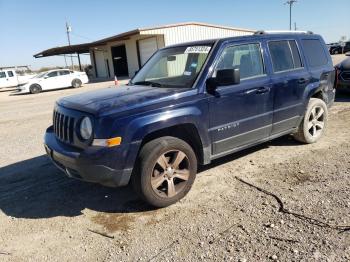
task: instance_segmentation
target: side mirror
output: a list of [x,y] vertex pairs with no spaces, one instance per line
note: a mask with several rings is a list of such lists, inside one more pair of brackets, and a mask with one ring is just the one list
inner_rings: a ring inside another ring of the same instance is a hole
[[48,75],[44,76],[44,79],[50,78],[47,76]]
[[218,70],[216,73],[216,77],[214,77],[207,79],[207,90],[210,91],[214,91],[217,87],[221,86],[236,85],[240,83],[240,72],[239,68],[235,68],[231,69],[226,69]]

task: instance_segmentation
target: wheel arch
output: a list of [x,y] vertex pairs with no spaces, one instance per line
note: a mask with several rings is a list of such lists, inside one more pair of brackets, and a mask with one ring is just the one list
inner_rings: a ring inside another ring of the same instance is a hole
[[318,98],[324,101],[325,102],[327,102],[327,98],[322,86],[320,82],[316,82],[311,84],[305,89],[307,90],[305,96],[305,106],[307,106],[311,98]]
[[157,130],[151,132],[144,137],[141,142],[140,147],[141,148],[148,142],[160,137],[167,136],[175,137],[184,141],[190,145],[194,151],[197,157],[199,163],[203,164],[205,156],[204,150],[203,143],[196,127],[193,123],[183,123],[177,125],[171,126]]
[[127,135],[125,132],[125,143],[130,145],[126,157],[125,169],[133,169],[142,146],[147,142],[159,136],[172,136],[182,139],[192,146],[200,164],[206,164],[210,163],[211,149],[209,135],[207,131],[207,125],[202,111],[197,107],[184,107],[165,112],[159,112],[150,115],[148,114],[141,117],[136,117],[125,126],[124,125],[124,130],[128,130]]

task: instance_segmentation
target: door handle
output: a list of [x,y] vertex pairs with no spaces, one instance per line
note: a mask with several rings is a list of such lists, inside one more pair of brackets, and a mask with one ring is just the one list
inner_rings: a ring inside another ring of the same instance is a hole
[[255,93],[259,90],[255,88],[256,89],[251,89],[244,92],[246,94],[250,94],[255,92]]
[[256,94],[262,94],[266,93],[270,91],[270,88],[268,87],[262,87],[260,89],[259,87],[256,91]]
[[304,84],[309,80],[305,78],[302,78],[298,80],[298,83],[300,84]]
[[252,94],[250,93],[261,94],[266,93],[270,91],[270,88],[268,87],[259,87],[261,88],[256,88],[245,91],[244,94]]

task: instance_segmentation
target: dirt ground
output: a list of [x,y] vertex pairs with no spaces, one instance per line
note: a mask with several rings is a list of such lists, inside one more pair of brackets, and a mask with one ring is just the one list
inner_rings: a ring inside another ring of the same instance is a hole
[[319,143],[308,145],[301,144],[286,136],[216,161],[210,165],[201,168],[194,185],[188,196],[176,204],[164,209],[154,210],[137,199],[129,187],[114,189],[77,181],[65,177],[45,156],[42,139],[46,127],[50,125],[53,103],[59,97],[86,90],[103,87],[112,83],[86,85],[81,91],[71,89],[45,93],[34,96],[9,96],[7,90],[0,93],[0,261],[221,261],[350,261],[350,95],[338,95],[335,104],[330,111],[329,123],[326,134]]

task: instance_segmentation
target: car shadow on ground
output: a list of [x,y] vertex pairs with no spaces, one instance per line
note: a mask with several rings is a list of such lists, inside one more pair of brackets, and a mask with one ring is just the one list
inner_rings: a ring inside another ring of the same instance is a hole
[[337,91],[335,99],[335,102],[342,102],[340,103],[346,102],[350,102],[350,91],[346,92],[347,91],[343,91],[341,92]]
[[300,146],[305,145],[302,143],[297,141],[290,135],[286,135],[264,143],[251,147],[223,157],[217,159],[212,161],[209,165],[204,166],[200,166],[198,172],[203,172],[207,170],[227,163],[249,155],[261,150],[276,146]]
[[0,93],[11,92],[15,91],[17,88],[12,87],[10,88],[2,88],[0,89]]
[[[29,218],[33,219],[48,218],[59,216],[74,217],[82,214],[82,210],[86,208],[99,212],[116,213],[134,213],[155,210],[153,208],[138,199],[130,186],[119,188],[110,188],[90,183],[75,180],[67,177],[50,162],[46,155],[42,155],[31,159],[19,162],[0,168],[0,210],[9,216],[19,218]],[[271,145],[278,146],[284,145],[286,146],[299,145],[288,137],[283,137],[272,142],[266,143],[216,160],[211,164],[200,168],[199,173],[209,169],[226,163],[255,152]]]
[[71,217],[80,215],[82,210],[86,208],[101,212],[125,213],[134,212],[140,212],[152,210],[152,208],[137,199],[130,187],[116,188],[110,188],[90,183],[75,180],[67,177],[51,163],[49,159],[44,155],[0,168],[0,210],[9,216],[19,218],[47,218],[59,216],[64,216]]

